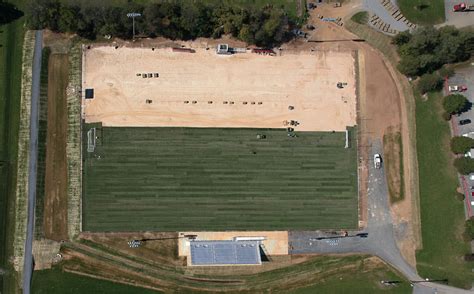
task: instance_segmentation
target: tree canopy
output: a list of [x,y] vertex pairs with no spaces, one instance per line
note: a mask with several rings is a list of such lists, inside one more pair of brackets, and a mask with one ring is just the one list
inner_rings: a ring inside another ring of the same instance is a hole
[[469,102],[466,97],[460,94],[450,94],[452,95],[445,96],[443,100],[443,107],[446,112],[446,113],[453,114],[462,112],[466,110],[469,104]]
[[474,172],[474,159],[472,159],[468,157],[459,157],[454,160],[454,165],[460,174],[466,175]]
[[438,73],[431,73],[429,74],[425,74],[421,76],[417,84],[418,89],[422,94],[426,93],[430,91],[438,90],[442,87],[443,83],[442,79]]
[[452,26],[445,26],[438,29],[431,27],[422,27],[411,33],[407,31],[399,33],[392,41],[397,46],[401,59],[399,63],[398,68],[402,73],[408,76],[420,76],[426,73],[431,73],[440,68],[445,64],[453,63],[466,60],[470,58],[474,52],[474,29],[459,30]]
[[126,17],[126,13],[132,11],[139,13],[143,16],[135,18],[136,35],[147,37],[163,36],[172,39],[181,39],[186,40],[201,37],[219,37],[223,34],[229,34],[248,43],[263,46],[272,46],[280,43],[289,38],[293,24],[283,8],[270,5],[265,5],[262,9],[242,8],[232,4],[232,2],[174,1],[152,2],[144,4],[129,2],[124,6],[105,5],[89,6],[82,6],[60,2],[56,0],[40,0],[31,2],[29,9],[29,26],[34,29],[47,28],[57,32],[71,32],[85,38],[94,39],[102,35],[107,35],[128,39],[132,37],[132,20]]
[[473,240],[474,238],[474,217],[472,217],[466,221],[465,226],[465,235],[471,240]]
[[464,154],[474,147],[474,139],[467,137],[460,136],[456,136],[451,139],[451,149],[453,153],[458,154]]

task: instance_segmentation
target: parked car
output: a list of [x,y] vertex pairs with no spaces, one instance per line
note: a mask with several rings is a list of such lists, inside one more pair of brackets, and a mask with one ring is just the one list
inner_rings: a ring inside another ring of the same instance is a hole
[[449,93],[450,92],[462,92],[467,91],[467,87],[463,85],[452,85],[448,86]]
[[471,120],[469,119],[464,119],[459,121],[459,125],[464,125],[472,123],[471,122]]

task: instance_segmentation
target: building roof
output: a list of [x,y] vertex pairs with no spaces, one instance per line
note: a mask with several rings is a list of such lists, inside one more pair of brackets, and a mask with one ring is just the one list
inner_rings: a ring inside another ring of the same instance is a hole
[[231,240],[227,241],[190,241],[191,265],[205,266],[226,265],[261,265],[261,259],[259,245],[259,241],[234,241]]

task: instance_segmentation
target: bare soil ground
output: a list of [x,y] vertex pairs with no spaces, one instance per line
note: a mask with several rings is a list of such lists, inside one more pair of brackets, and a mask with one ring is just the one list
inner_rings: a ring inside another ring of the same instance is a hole
[[[301,123],[296,129],[302,131],[342,131],[356,123],[356,106],[353,51],[337,51],[283,50],[275,56],[266,56],[247,52],[224,56],[217,55],[212,47],[210,51],[188,42],[188,46],[195,49],[197,53],[184,53],[174,52],[169,48],[137,48],[102,46],[84,50],[83,77],[83,89],[94,88],[95,98],[84,100],[83,105],[85,122],[101,122],[106,126],[160,126],[283,128],[285,120],[296,120]],[[143,78],[143,74],[158,73],[159,77]],[[338,82],[348,83],[341,89],[336,88]],[[290,111],[289,106],[295,107]]]
[[45,178],[44,224],[44,233],[46,238],[58,241],[67,239],[67,172],[66,149],[67,123],[67,112],[66,89],[68,82],[68,56],[65,54],[51,54],[49,61],[48,90],[48,109],[46,161]]
[[385,160],[385,169],[387,173],[388,188],[390,196],[391,203],[398,201],[403,200],[404,196],[404,184],[401,177],[403,172],[402,151],[401,136],[400,132],[392,132],[390,127],[384,136],[383,140]]
[[60,251],[60,243],[52,240],[46,239],[41,239],[39,240],[34,240],[32,249],[35,263],[34,270],[38,270],[49,269],[51,268],[54,260],[57,259],[57,255]]

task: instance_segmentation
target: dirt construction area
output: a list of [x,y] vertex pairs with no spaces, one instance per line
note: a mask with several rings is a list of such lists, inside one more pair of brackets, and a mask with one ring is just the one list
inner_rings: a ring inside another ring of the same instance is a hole
[[330,51],[308,50],[296,52],[283,50],[277,52],[276,56],[255,54],[250,52],[230,55],[217,55],[214,49],[196,48],[194,53],[175,52],[170,48],[138,48],[102,46],[83,49],[83,89],[94,89],[94,99],[83,99],[83,117],[86,123],[102,122],[104,126],[134,126],[225,127],[286,128],[285,121],[294,120],[299,122],[297,131],[345,131],[346,127],[356,125],[356,110],[355,51]]

